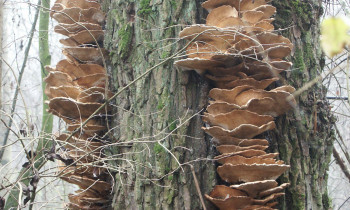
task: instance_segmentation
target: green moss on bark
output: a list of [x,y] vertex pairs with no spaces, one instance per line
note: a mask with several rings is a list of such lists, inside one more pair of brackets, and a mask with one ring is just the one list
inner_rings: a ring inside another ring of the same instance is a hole
[[129,24],[125,24],[119,29],[118,34],[119,41],[118,44],[118,52],[121,58],[124,59],[128,56],[130,52],[131,44],[133,36],[133,27]]
[[152,12],[152,9],[150,5],[151,0],[141,0],[140,3],[140,7],[138,13],[141,16],[146,16]]

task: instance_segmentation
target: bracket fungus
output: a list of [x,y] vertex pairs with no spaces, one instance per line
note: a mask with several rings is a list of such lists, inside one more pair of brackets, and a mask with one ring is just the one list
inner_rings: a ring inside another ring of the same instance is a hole
[[[108,89],[107,84],[108,76],[104,64],[108,54],[106,50],[101,48],[104,36],[103,25],[105,21],[105,15],[98,0],[56,0],[49,15],[59,23],[55,28],[55,32],[68,37],[60,40],[65,47],[62,52],[67,58],[59,61],[55,67],[44,67],[49,73],[45,79],[46,85],[45,92],[48,97],[49,112],[63,119],[67,124],[67,132],[57,136],[56,141],[60,142],[59,159],[62,161],[59,174],[62,179],[81,188],[74,194],[70,194],[68,208],[73,209],[107,209],[110,202],[109,196],[113,186],[109,183],[108,174],[103,163],[105,140],[101,140],[107,128],[107,119],[109,115],[110,105],[103,104],[112,94]],[[102,105],[107,107],[101,109]]]
[[278,153],[270,153],[266,152],[269,142],[264,139],[253,139],[257,136],[261,137],[265,132],[275,129],[274,117],[280,116],[296,106],[296,101],[293,96],[294,88],[287,85],[271,89],[270,85],[279,79],[279,74],[289,69],[293,64],[287,60],[283,60],[293,51],[293,45],[289,39],[273,32],[274,28],[272,16],[276,13],[276,8],[268,4],[269,0],[208,0],[201,4],[209,13],[206,19],[206,24],[196,24],[185,28],[180,32],[179,37],[192,42],[186,50],[187,58],[175,61],[175,64],[185,70],[193,70],[209,79],[215,87],[208,93],[211,99],[202,120],[207,124],[202,129],[213,138],[213,142],[221,155],[214,157],[222,165],[217,168],[217,172],[223,181],[231,184],[231,186],[217,185],[211,193],[204,196],[221,210],[244,209],[272,209],[278,204],[273,200],[284,195],[283,190],[290,184],[286,183],[279,185],[275,180],[290,167],[281,160],[277,160]]

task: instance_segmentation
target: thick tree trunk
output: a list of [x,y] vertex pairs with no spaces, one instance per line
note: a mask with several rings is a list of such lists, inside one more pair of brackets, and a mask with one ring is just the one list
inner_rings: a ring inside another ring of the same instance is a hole
[[[116,176],[114,204],[114,209],[201,209],[200,201],[194,182],[194,178],[189,165],[182,165],[183,172],[172,155],[159,144],[162,144],[182,163],[202,158],[212,158],[215,154],[210,142],[201,130],[202,122],[198,113],[206,106],[208,89],[207,81],[192,72],[177,71],[171,61],[155,70],[117,99],[114,121],[116,128],[113,132],[114,138],[119,142],[134,142],[117,146],[112,154],[124,153],[125,155],[117,157],[123,160],[116,162],[122,171]],[[174,40],[182,28],[177,24],[188,25],[200,21],[200,1],[156,1],[144,0],[140,1],[124,0],[113,0],[110,5],[110,9],[107,24],[107,32],[105,44],[110,51],[112,58],[112,73],[116,90],[124,86],[151,67],[171,55],[182,46]],[[215,163],[201,160],[188,163],[194,165],[195,170],[202,192],[209,192],[216,182]],[[152,141],[155,143],[142,143],[142,141]]]
[[[114,209],[203,209],[189,164],[193,165],[202,195],[210,192],[214,185],[218,182],[215,163],[209,160],[217,154],[210,139],[200,128],[204,125],[198,113],[207,105],[207,94],[210,86],[206,80],[195,73],[179,71],[170,62],[156,69],[117,99],[113,120],[113,129],[111,135],[118,144],[110,151],[118,160],[113,162],[120,171],[115,177],[115,188],[113,202]],[[109,11],[107,22],[105,45],[110,51],[111,59],[110,72],[113,76],[113,84],[116,91],[124,86],[151,67],[165,59],[183,46],[183,42],[177,43],[175,39],[183,26],[203,22],[205,16],[199,0],[186,1],[152,0],[105,0],[105,9]],[[281,182],[291,182],[280,207],[286,209],[328,209],[330,205],[327,193],[327,171],[332,149],[333,134],[323,87],[319,84],[304,92],[299,98],[299,108],[285,116],[277,119],[277,129],[265,135],[271,142],[271,150],[280,152],[280,157],[291,166],[291,170],[281,178]],[[295,63],[292,71],[285,74],[286,82],[300,88],[321,72],[323,62],[319,42],[319,18],[322,10],[320,1],[279,0],[273,2],[278,11],[275,23],[276,27],[283,29],[281,33],[291,39],[295,45],[295,51],[291,60]],[[212,205],[206,202],[207,209],[215,209]],[[183,171],[174,157],[182,164]]]
[[[332,126],[335,120],[330,113],[330,107],[326,100],[325,95],[326,91],[320,82],[301,94],[298,98],[299,106],[296,110],[285,117],[280,117],[277,121],[277,129],[271,133],[271,138],[276,151],[279,151],[282,159],[291,165],[290,172],[280,179],[284,182],[290,182],[291,186],[286,191],[286,196],[283,207],[287,209],[330,209],[331,205],[327,190],[327,172],[333,148],[333,142],[335,138]],[[291,72],[285,75],[287,82],[293,85],[297,88],[301,88],[304,84],[310,81],[322,72],[324,64],[324,60],[319,42],[319,20],[323,10],[321,0],[316,0],[298,1],[291,0],[287,1],[273,1],[273,5],[277,7],[277,12],[275,24],[276,28],[287,29],[281,32],[293,41],[295,47],[292,59],[294,65]]]

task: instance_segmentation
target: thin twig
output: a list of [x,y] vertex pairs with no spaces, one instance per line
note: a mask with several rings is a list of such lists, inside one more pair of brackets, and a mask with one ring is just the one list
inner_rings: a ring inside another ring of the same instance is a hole
[[194,179],[194,181],[198,195],[199,195],[203,210],[206,210],[206,208],[202,194],[200,188],[195,172],[193,165],[189,164],[189,165],[191,169],[192,174]]
[[342,144],[341,145],[338,141],[340,148],[341,146],[341,149],[343,152],[349,164],[350,164],[350,156],[348,152],[347,153],[348,149],[347,150],[346,145],[342,136],[336,124],[334,122],[334,127],[339,138]]
[[334,147],[333,150],[333,155],[336,161],[336,162],[340,167],[344,174],[348,179],[349,183],[350,181],[350,174],[349,170],[346,165],[345,165],[343,160],[340,156],[336,149]]

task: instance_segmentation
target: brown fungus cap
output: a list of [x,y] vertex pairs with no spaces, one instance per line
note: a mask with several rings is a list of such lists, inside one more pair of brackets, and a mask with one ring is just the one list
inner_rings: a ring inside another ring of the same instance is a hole
[[79,87],[75,86],[59,86],[57,87],[53,86],[55,87],[51,87],[48,89],[48,93],[47,91],[45,91],[47,95],[49,98],[62,97],[71,98],[75,100],[77,100],[78,96],[81,92],[81,90]]
[[103,125],[95,124],[86,125],[82,126],[81,124],[69,124],[67,128],[68,131],[72,132],[77,129],[79,129],[79,131],[76,135],[79,137],[80,136],[84,136],[93,137],[98,136],[102,133],[100,132],[107,130],[107,127]]
[[262,158],[264,157],[263,155],[259,156],[252,157],[248,158],[238,155],[226,157],[225,158],[223,154],[220,158],[216,160],[221,164],[225,164],[228,163],[233,165],[248,164],[282,164],[285,162],[281,161],[276,161],[275,159],[271,158]]
[[71,202],[76,204],[80,206],[96,206],[94,205],[100,206],[100,210],[101,208],[101,204],[106,204],[110,202],[105,198],[104,197],[106,196],[102,196],[90,190],[79,190],[75,192],[77,194],[69,194],[69,196],[68,197]]
[[278,186],[278,183],[274,180],[265,180],[263,181],[256,181],[244,183],[237,185],[231,185],[230,187],[234,189],[240,190],[246,192],[248,195],[249,196],[253,198],[257,198],[261,192],[271,189],[272,189]]
[[[100,103],[84,103],[78,102],[72,99],[63,97],[58,97],[50,100],[49,105],[49,112],[50,112],[60,117],[65,118],[71,118],[75,119],[86,118],[93,114],[101,105]],[[104,113],[104,110],[102,110],[102,111],[98,113]]]
[[263,199],[255,199],[254,198],[253,203],[259,205],[264,205],[269,202],[276,199],[277,198],[285,195],[285,193],[274,193]]
[[245,124],[240,126],[233,130],[228,130],[223,128],[219,126],[214,126],[206,128],[202,128],[205,132],[213,136],[214,137],[219,136],[223,136],[239,138],[243,139],[248,138],[252,138],[262,133],[267,131],[272,130],[276,127],[275,123],[272,121],[259,127],[254,125],[249,124]]
[[99,194],[103,194],[108,193],[109,190],[110,192],[111,186],[108,182],[102,181],[97,180],[82,176],[76,175],[69,175],[68,177],[62,176],[59,177],[62,179],[70,183],[78,185],[80,188],[86,190],[86,189],[90,189],[93,191],[98,193]]
[[[249,78],[253,78],[257,80],[269,79],[278,76],[278,74],[290,68],[292,63],[278,59],[274,59],[267,62],[265,61],[258,61],[256,60],[252,62],[242,62],[238,64],[230,66],[229,63],[224,63],[219,61],[215,61],[222,65],[215,66],[211,66],[205,69],[209,73],[214,76],[220,76],[237,75],[237,73],[242,72],[248,76]],[[196,64],[191,66],[196,67]]]
[[275,46],[272,46],[266,49],[264,49],[259,46],[252,46],[243,50],[239,51],[237,49],[233,49],[232,52],[233,53],[239,54],[246,57],[249,57],[261,60],[264,59],[268,58],[273,59],[281,59],[287,56],[291,53],[291,49],[287,46],[279,45]]
[[[280,78],[276,77],[270,79],[266,79],[259,81],[253,78],[247,78],[234,80],[228,81],[217,81],[217,78],[212,76],[207,77],[215,82],[215,87],[222,89],[231,89],[239,86],[246,85],[251,86],[257,89],[264,89],[268,87],[271,84],[279,79]],[[225,78],[224,75],[223,78]]]
[[72,78],[67,74],[63,72],[55,71],[50,71],[48,75],[44,80],[47,84],[48,87],[52,87],[67,86],[74,86],[76,85]]
[[59,161],[59,170],[61,175],[64,176],[68,177],[71,175],[73,175],[86,176],[86,177],[94,179],[99,178],[103,179],[106,175],[106,169],[101,166],[103,165],[99,164],[95,163],[96,164],[85,164],[87,163],[81,164],[77,163],[73,166],[66,166],[63,162]]
[[96,64],[77,64],[77,62],[70,62],[67,60],[63,60],[59,61],[56,67],[56,70],[59,71],[63,72],[67,74],[74,80],[81,77],[96,74],[106,74],[106,71],[103,66]]
[[236,9],[228,5],[223,5],[212,10],[208,15],[206,19],[206,25],[211,26],[217,26],[222,20],[226,18],[231,17],[237,18],[238,17],[238,13]]
[[90,30],[88,31],[84,30],[86,31],[81,31],[75,34],[69,35],[69,38],[63,39],[60,40],[60,43],[66,46],[72,46],[72,47],[86,44],[90,44],[97,45],[103,41],[104,37],[104,31],[102,30]]
[[233,130],[245,125],[252,125],[260,128],[260,127],[264,126],[269,123],[273,122],[273,117],[265,115],[260,115],[253,112],[248,111],[244,110],[235,110],[224,114],[220,114],[214,115],[207,113],[203,116],[203,121],[207,122],[212,125],[215,126],[220,126],[225,129],[229,130]]
[[268,206],[256,205],[250,205],[245,207],[241,210],[274,210],[274,209]]
[[253,0],[255,1],[249,0],[209,0],[202,3],[202,7],[209,11],[209,12],[215,8],[219,7],[223,5],[229,5],[236,8],[238,10],[236,11],[241,11],[252,10],[262,5],[265,5],[269,2],[265,0]]
[[293,45],[290,40],[284,37],[283,36],[268,32],[262,32],[245,39],[241,39],[240,41],[236,43],[234,47],[237,51],[241,51],[251,47],[255,47],[259,50],[258,46],[264,50],[266,50],[272,47],[283,46],[284,46],[290,49],[290,52],[293,48]]
[[240,79],[247,78],[247,75],[241,72],[238,72],[238,73],[234,75],[220,76],[213,76],[209,74],[204,75],[209,79],[214,81],[219,84],[225,83],[238,80]]
[[[49,94],[47,94],[50,98],[61,97],[71,98],[79,102],[86,103],[93,102],[100,103],[104,102],[106,98],[105,94],[106,90],[104,88],[98,87],[84,88],[77,86],[61,86],[57,87],[50,87],[49,90]],[[107,91],[108,98],[112,96],[113,94],[109,91]]]
[[186,58],[188,59],[184,59],[176,61],[173,63],[177,66],[178,66],[182,67],[185,70],[194,70],[199,74],[203,74],[209,69],[225,66],[223,62],[206,59],[192,58]]
[[208,113],[213,115],[222,114],[228,113],[235,110],[241,109],[241,107],[237,105],[228,103],[227,102],[217,101],[212,101],[208,107],[207,106],[207,111]]
[[260,11],[264,13],[263,17],[261,18],[264,19],[268,19],[273,15],[276,13],[276,8],[274,6],[268,5],[262,5],[260,6],[259,6],[253,9],[253,11]]
[[107,75],[99,73],[97,74],[93,74],[81,77],[76,79],[76,83],[80,86],[84,87],[85,88],[97,87],[105,89],[106,83]]
[[209,195],[205,195],[206,198],[217,206],[219,209],[223,210],[240,209],[248,205],[252,204],[252,199],[246,196],[247,195],[243,192],[238,190],[232,189],[226,186],[222,185],[216,185],[215,187]]
[[103,150],[103,145],[101,142],[90,140],[84,139],[80,139],[73,137],[72,137],[67,141],[65,141],[68,138],[68,135],[66,134],[62,134],[56,139],[58,140],[66,142],[61,142],[61,145],[67,149],[71,151],[82,151],[86,153],[90,153],[96,155],[102,154],[101,153],[102,148]]
[[91,64],[89,63],[103,65],[103,60],[107,59],[108,55],[107,51],[106,50],[102,48],[88,47],[68,47],[63,49],[63,53],[68,59],[72,60],[76,60],[80,63],[86,64],[84,63]]
[[264,19],[263,16],[264,18],[264,13],[260,11],[248,10],[250,11],[246,11],[242,13],[242,21],[247,23],[250,24],[255,24],[259,22],[263,19]]
[[69,146],[70,148],[73,146],[81,148],[90,147],[95,149],[101,147],[102,147],[103,144],[99,141],[97,141],[93,139],[79,139],[75,137],[68,138],[70,135],[66,133],[62,133],[55,139],[61,141],[61,143],[63,146],[66,142],[67,144],[65,145],[71,145]]
[[87,88],[82,90],[80,94],[78,96],[77,101],[85,103],[92,102],[103,103],[107,98],[111,98],[113,95],[113,93],[112,92],[105,89],[106,88],[98,87],[90,87],[92,88]]
[[[217,137],[213,138],[213,142],[217,145],[231,145],[244,146],[242,147],[248,146],[259,145],[264,146],[268,146],[269,144],[267,140],[263,139],[241,139],[232,137],[222,136],[215,136]],[[211,135],[209,132],[207,133],[210,135]]]
[[52,17],[60,23],[71,24],[73,24],[77,22],[87,22],[100,25],[104,22],[105,18],[105,14],[99,9],[93,8],[84,9],[77,7],[70,7],[72,8],[67,8],[62,10],[59,12],[53,14]]
[[233,145],[220,145],[222,146],[217,146],[216,148],[221,154],[228,153],[243,151],[248,150],[261,150],[265,151],[268,147],[269,146],[254,145],[245,147]]
[[60,24],[55,26],[54,31],[65,36],[70,36],[78,33],[79,32],[89,30],[102,30],[102,28],[100,25],[91,23],[86,23],[82,22],[84,23],[80,23],[68,24],[60,23]]
[[215,157],[216,161],[217,160],[225,158],[234,156],[239,155],[243,157],[250,158],[252,157],[266,155],[266,152],[262,150],[258,150],[250,149],[248,150],[240,151],[228,153],[225,153],[221,155]]
[[271,116],[263,115],[259,115],[255,113],[244,110],[234,110],[234,111],[224,114],[213,115],[206,113],[202,120],[214,126],[203,130],[217,130],[218,133],[226,133],[233,137],[240,138],[251,138],[260,134],[266,131],[271,130],[275,128],[275,124]]
[[59,87],[63,86],[68,87],[74,87],[76,84],[69,75],[62,72],[54,71],[50,71],[50,72],[46,78],[44,78],[45,83],[46,81],[45,93],[48,97],[49,98],[53,98],[55,94],[54,92],[51,92],[51,88]]
[[285,86],[268,91],[263,90],[259,89],[255,89],[250,86],[239,86],[235,88],[230,90],[214,88],[209,92],[209,96],[217,101],[222,102],[226,102],[240,107],[240,109],[247,110],[260,114],[265,115],[270,115],[274,117],[278,116],[285,113],[290,109],[296,106],[296,102],[290,93],[296,90],[290,86]]
[[183,39],[190,41],[195,38],[196,41],[201,40],[199,41],[208,42],[220,43],[220,45],[224,45],[221,43],[227,43],[228,47],[239,41],[243,38],[245,37],[244,34],[237,33],[237,31],[232,29],[224,29],[219,27],[200,24],[195,24],[197,25],[192,25],[183,29],[179,34],[179,37]]
[[89,1],[83,0],[56,0],[55,3],[51,9],[50,16],[53,17],[53,15],[61,11],[66,8],[70,8],[77,7],[83,9],[87,9],[91,8],[100,9],[101,7],[98,1],[96,0],[87,0]]
[[259,193],[259,197],[264,197],[272,195],[270,194],[278,193],[282,191],[290,185],[289,183],[285,183],[279,186],[277,186],[273,188],[267,189]]
[[66,207],[67,208],[71,210],[102,210],[100,209],[105,207],[101,207],[100,205],[95,205],[91,204],[87,205],[80,205],[75,203],[71,203],[71,202],[67,204]]
[[75,151],[67,150],[62,152],[61,151],[61,156],[74,160],[74,163],[80,164],[85,165],[83,164],[88,164],[93,162],[96,163],[101,163],[101,154],[86,153],[85,151],[81,151],[73,150]]
[[186,52],[189,59],[190,58],[196,58],[208,60],[211,60],[212,57],[218,53],[225,53],[226,49],[225,48],[221,49],[212,43],[208,42],[197,41],[192,43],[188,46],[188,47]]
[[278,178],[281,174],[288,170],[290,166],[286,165],[272,164],[260,164],[246,165],[244,164],[240,165],[224,164],[223,166],[219,166],[217,170],[218,173],[221,178],[225,181],[231,183],[243,182],[247,182],[267,180],[274,180]]

